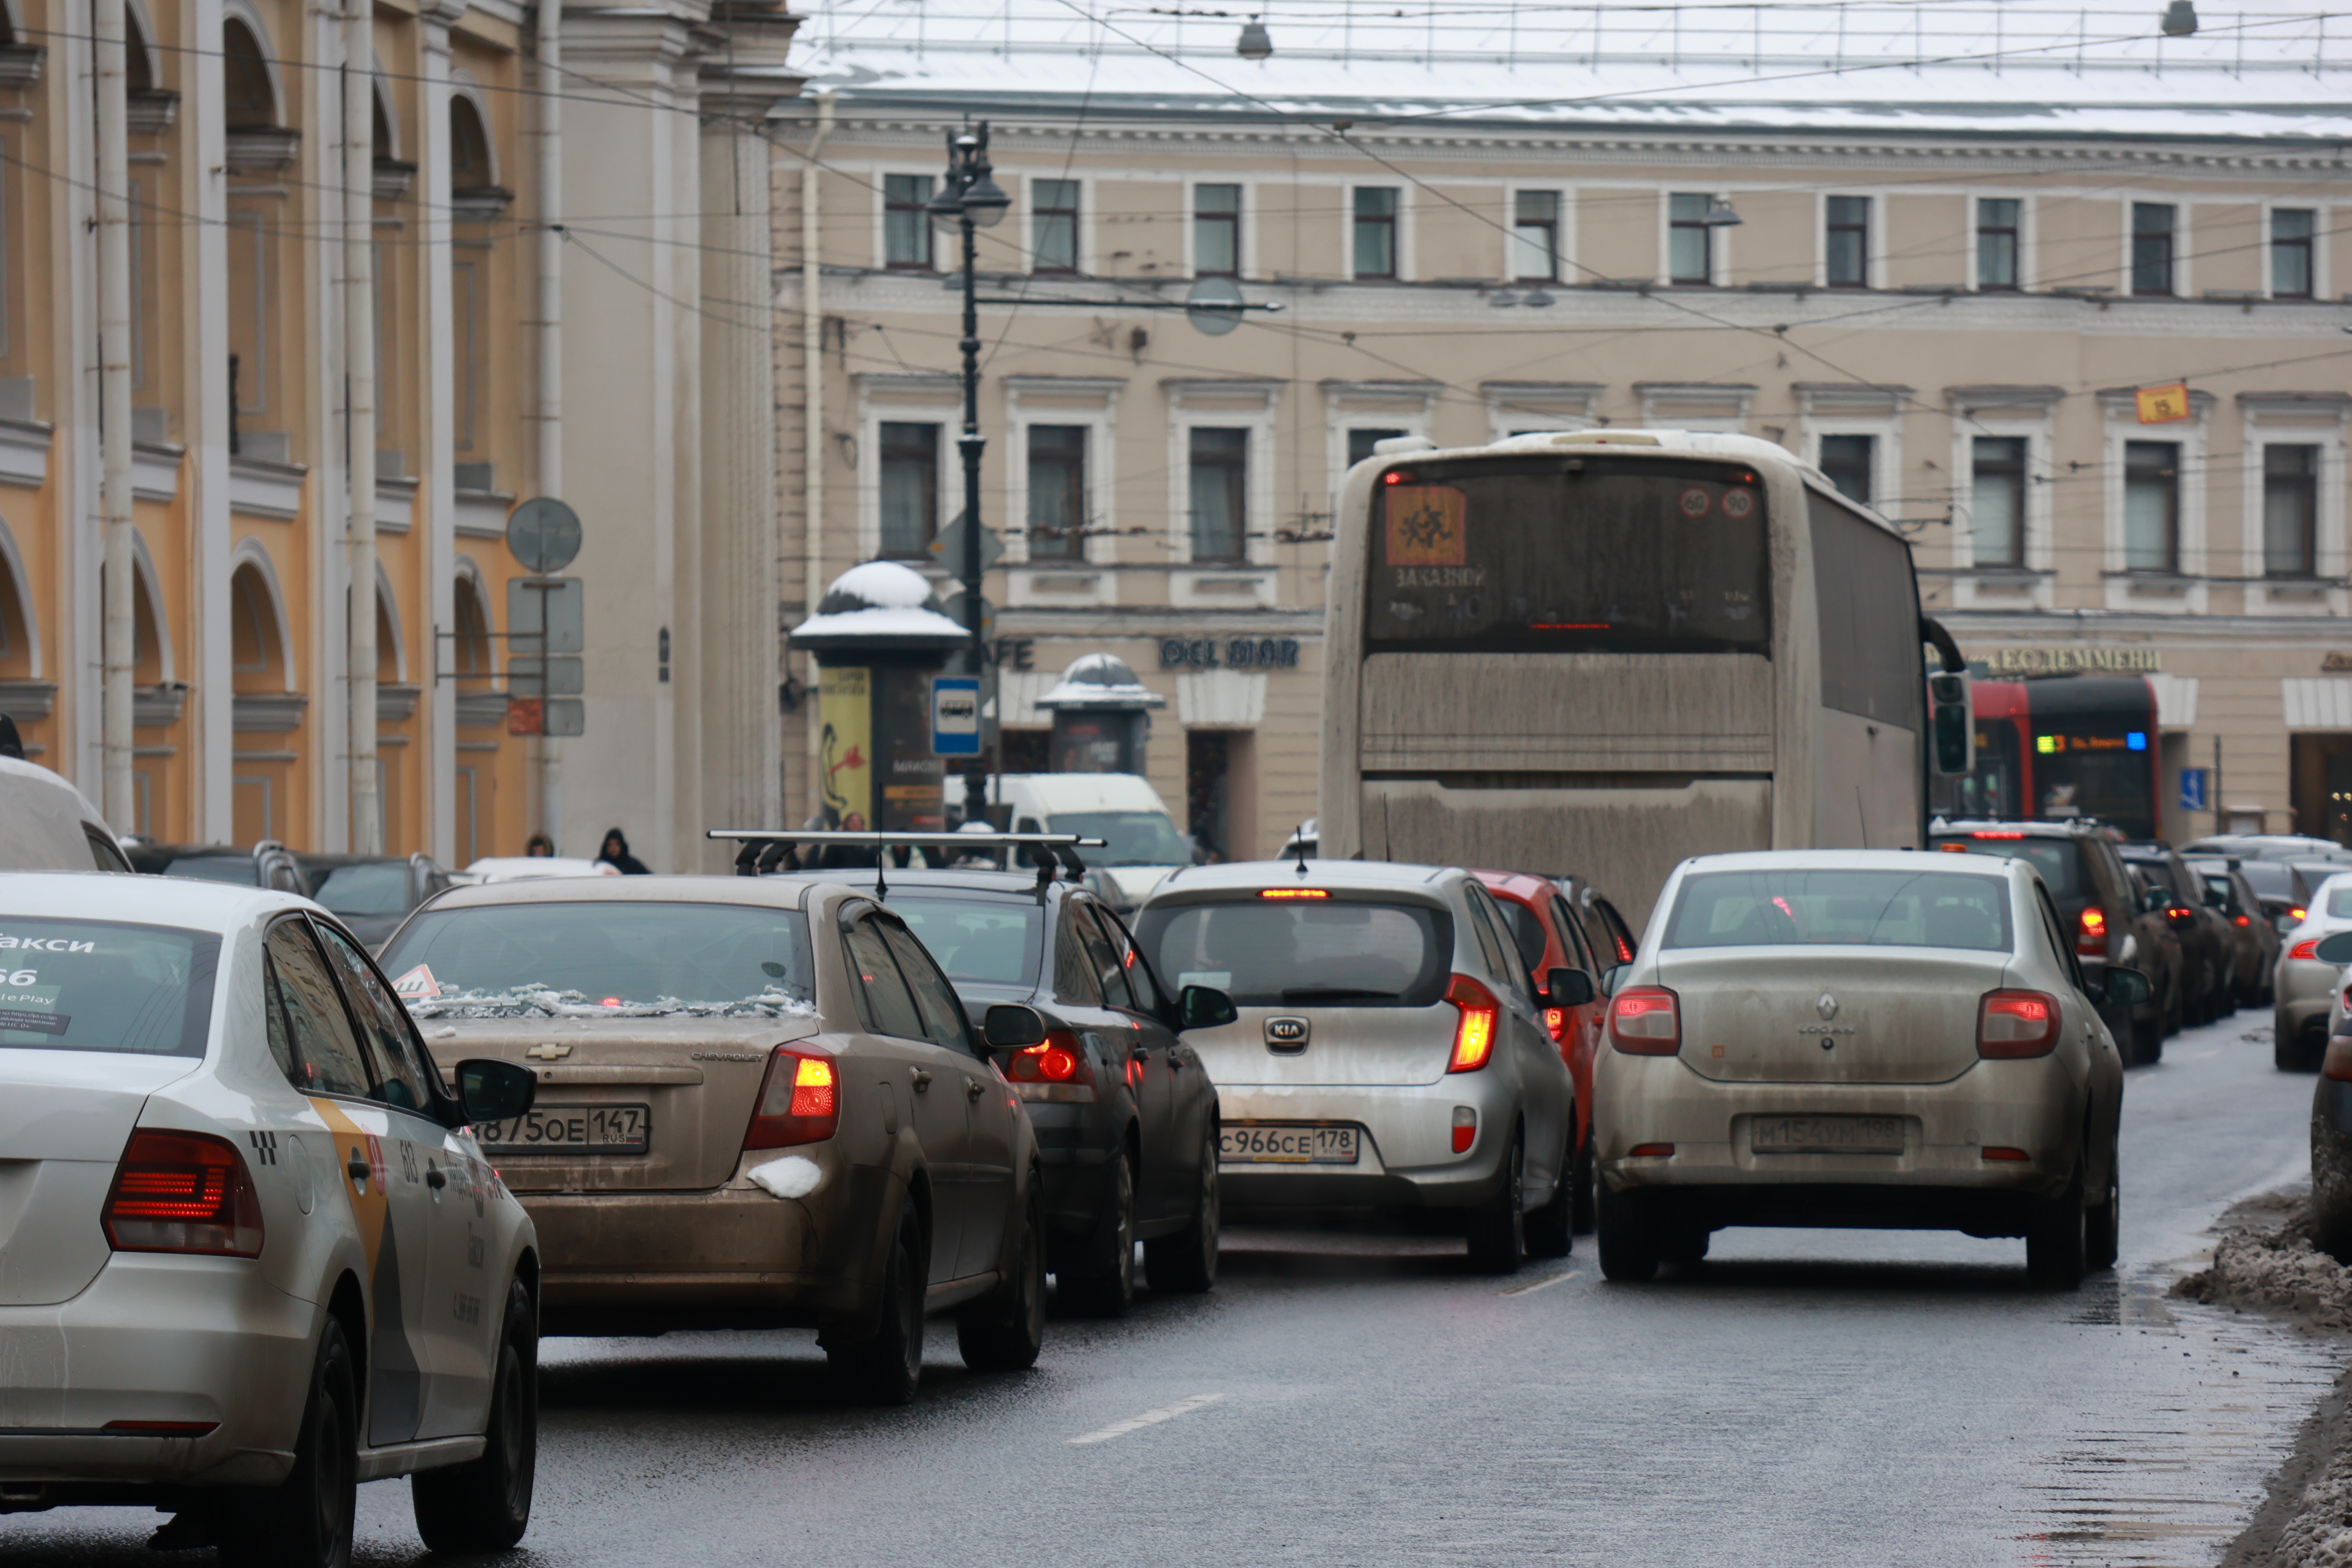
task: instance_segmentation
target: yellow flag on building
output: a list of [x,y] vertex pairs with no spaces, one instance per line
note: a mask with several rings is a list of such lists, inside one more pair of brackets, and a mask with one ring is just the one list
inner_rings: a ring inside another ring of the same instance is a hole
[[2184,382],[2158,386],[2138,388],[2136,393],[2137,421],[2144,425],[2181,421],[2190,417],[2189,392]]

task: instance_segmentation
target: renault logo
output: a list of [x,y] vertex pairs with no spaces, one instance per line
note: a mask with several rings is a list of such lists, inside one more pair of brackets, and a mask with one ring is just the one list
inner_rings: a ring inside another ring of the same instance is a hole
[[1310,1032],[1310,1021],[1304,1016],[1286,1016],[1266,1017],[1263,1026],[1265,1041],[1270,1049],[1294,1052],[1303,1049],[1308,1042]]
[[1840,1009],[1840,1005],[1834,995],[1825,991],[1819,997],[1816,1004],[1816,1009],[1819,1016],[1824,1021],[1834,1019]]
[[534,1059],[541,1061],[553,1061],[568,1057],[573,1049],[572,1046],[551,1043],[543,1043],[531,1047],[523,1054]]

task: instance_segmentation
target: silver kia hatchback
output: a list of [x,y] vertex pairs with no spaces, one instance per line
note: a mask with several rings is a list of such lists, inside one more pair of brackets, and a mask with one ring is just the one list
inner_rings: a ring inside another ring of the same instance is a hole
[[[1496,1273],[1516,1270],[1523,1256],[1560,1257],[1570,1248],[1572,1087],[1566,1065],[1543,1024],[1541,998],[1518,963],[1501,911],[1474,877],[1463,869],[1357,861],[1287,860],[1183,868],[1161,881],[1134,921],[1139,944],[1172,986],[1207,985],[1230,994],[1238,1012],[1234,1022],[1182,1035],[1217,1087],[1222,1111],[1220,1176],[1224,1210],[1450,1210],[1463,1215],[1474,1266]],[[1548,977],[1558,986],[1591,985],[1580,970]]]

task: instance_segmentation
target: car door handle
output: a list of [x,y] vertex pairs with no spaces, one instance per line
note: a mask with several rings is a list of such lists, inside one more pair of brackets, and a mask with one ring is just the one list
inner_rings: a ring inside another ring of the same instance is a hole
[[910,1072],[914,1089],[919,1092],[927,1090],[932,1080],[933,1076],[929,1070],[915,1068]]
[[372,1167],[367,1160],[355,1151],[347,1162],[347,1172],[353,1182],[364,1182],[372,1175]]
[[968,1098],[977,1100],[982,1094],[987,1087],[983,1081],[975,1078],[967,1078],[966,1084]]
[[429,1166],[426,1174],[426,1183],[429,1187],[437,1190],[446,1187],[447,1178],[444,1172],[436,1166]]
[[1148,1062],[1150,1055],[1150,1047],[1142,1042],[1130,1046],[1130,1059]]

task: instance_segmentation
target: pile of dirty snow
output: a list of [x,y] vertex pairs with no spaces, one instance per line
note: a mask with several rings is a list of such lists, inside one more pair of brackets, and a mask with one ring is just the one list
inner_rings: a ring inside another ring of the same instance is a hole
[[2273,1226],[2251,1225],[2224,1235],[2208,1268],[2179,1280],[2172,1292],[2184,1299],[2211,1305],[2255,1309],[2288,1315],[2313,1328],[2352,1331],[2352,1270],[2315,1247],[2311,1237],[2308,1197],[2279,1197],[2263,1205],[2247,1205],[2248,1218],[2259,1219],[2264,1208],[2283,1221]]

